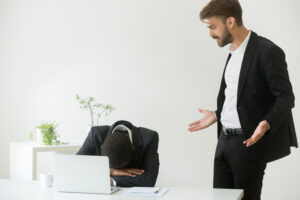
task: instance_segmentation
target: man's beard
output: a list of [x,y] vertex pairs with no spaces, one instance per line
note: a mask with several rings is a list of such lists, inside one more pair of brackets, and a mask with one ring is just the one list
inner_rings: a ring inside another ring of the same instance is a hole
[[[224,36],[220,39],[220,43],[217,44],[221,47],[223,47],[232,42],[232,36],[226,27],[225,25],[225,27]],[[214,39],[219,39],[219,37],[214,37]]]

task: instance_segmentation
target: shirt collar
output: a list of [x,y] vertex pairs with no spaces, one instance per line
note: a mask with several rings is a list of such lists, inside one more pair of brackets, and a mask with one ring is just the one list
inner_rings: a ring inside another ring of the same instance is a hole
[[251,30],[250,30],[247,36],[237,49],[233,50],[234,51],[229,50],[231,54],[242,53],[244,53],[246,49],[248,42],[250,38],[251,32]]
[[132,133],[131,129],[130,129],[124,125],[122,124],[120,124],[115,127],[114,128],[112,131],[112,134],[118,130],[123,131],[127,131],[131,142],[132,144]]

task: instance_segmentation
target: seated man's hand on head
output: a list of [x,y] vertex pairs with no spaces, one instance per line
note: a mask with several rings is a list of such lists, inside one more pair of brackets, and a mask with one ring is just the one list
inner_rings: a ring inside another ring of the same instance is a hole
[[110,175],[113,176],[123,176],[136,177],[136,175],[142,175],[143,172],[144,174],[144,170],[141,169],[127,168],[118,169],[114,168],[110,168]]

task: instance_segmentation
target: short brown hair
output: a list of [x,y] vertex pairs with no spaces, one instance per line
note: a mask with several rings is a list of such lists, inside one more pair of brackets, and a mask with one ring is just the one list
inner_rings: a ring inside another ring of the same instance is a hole
[[211,17],[221,17],[225,19],[226,19],[229,17],[234,17],[236,21],[236,24],[239,26],[243,24],[242,17],[242,9],[238,0],[212,0],[201,10],[200,15],[200,20],[202,21]]

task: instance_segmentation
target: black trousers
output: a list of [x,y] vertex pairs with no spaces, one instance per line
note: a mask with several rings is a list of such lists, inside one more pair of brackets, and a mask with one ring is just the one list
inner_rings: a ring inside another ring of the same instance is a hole
[[255,156],[251,148],[247,148],[243,143],[244,139],[242,135],[237,135],[231,136],[225,135],[223,131],[222,131],[219,137],[218,143],[216,148],[214,164],[214,177],[213,184],[214,188],[227,188],[244,189],[244,195],[243,200],[260,200],[260,197],[264,173],[266,167],[266,163],[259,161]]

